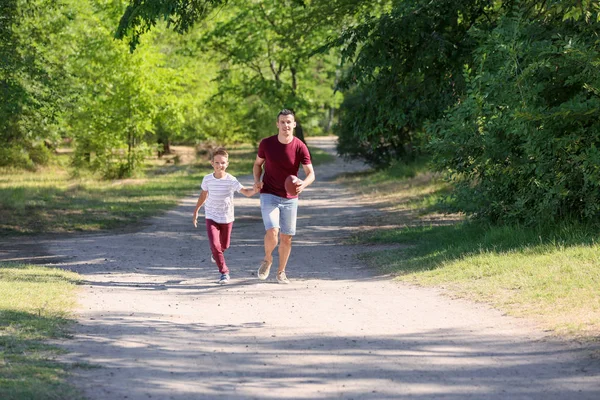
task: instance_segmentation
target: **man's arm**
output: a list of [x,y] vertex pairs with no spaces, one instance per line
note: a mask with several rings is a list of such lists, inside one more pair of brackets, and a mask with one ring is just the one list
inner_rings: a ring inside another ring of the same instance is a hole
[[254,188],[254,190],[257,192],[261,190],[263,186],[263,183],[261,179],[262,174],[263,170],[263,166],[265,161],[266,160],[257,156],[253,165]]
[[299,193],[315,181],[315,173],[312,164],[308,164],[304,165],[304,163],[302,166],[306,176],[299,188],[300,189],[298,193]]

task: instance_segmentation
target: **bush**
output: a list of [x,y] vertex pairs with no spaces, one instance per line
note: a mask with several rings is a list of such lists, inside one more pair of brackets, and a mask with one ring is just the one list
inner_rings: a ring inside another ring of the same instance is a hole
[[413,160],[415,155],[415,142],[418,142],[418,136],[401,124],[395,124],[393,120],[389,120],[386,115],[389,111],[381,107],[377,111],[376,100],[373,96],[369,96],[364,90],[357,90],[350,94],[347,94],[340,112],[340,122],[335,128],[335,133],[339,136],[337,150],[340,155],[348,159],[360,158],[373,167],[379,169],[389,166],[396,160]]
[[427,139],[423,134],[425,122],[441,117],[446,109],[455,103],[464,84],[460,71],[465,62],[469,62],[474,42],[468,38],[467,29],[485,13],[487,1],[457,0],[444,0],[434,1],[420,0],[412,2],[397,2],[390,12],[349,31],[341,40],[345,46],[344,55],[353,62],[340,83],[345,99],[341,107],[337,132],[339,136],[339,151],[342,155],[361,158],[374,167],[380,168],[388,166],[396,159],[408,160],[415,156],[415,150],[423,151],[422,145]]
[[35,165],[29,156],[25,149],[19,146],[13,145],[14,146],[2,147],[0,145],[0,167],[11,167],[19,169],[35,170]]
[[591,32],[600,24],[594,24],[528,19],[517,13],[501,18],[497,27],[490,32],[473,29],[470,33],[480,44],[472,67],[466,69],[467,91],[459,103],[437,122],[430,125],[428,131],[432,138],[431,147],[437,167],[447,172],[457,185],[457,202],[464,210],[494,222],[525,222],[558,221],[575,217],[580,220],[596,218],[600,215],[600,80],[596,64],[600,54],[600,44]]
[[39,165],[48,165],[52,157],[52,153],[50,149],[48,149],[43,143],[32,146],[28,149],[28,153],[29,157],[34,164]]

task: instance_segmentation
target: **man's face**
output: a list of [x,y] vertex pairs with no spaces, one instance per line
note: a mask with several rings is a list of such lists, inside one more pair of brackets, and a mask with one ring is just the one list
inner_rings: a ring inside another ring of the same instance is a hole
[[296,126],[296,123],[293,115],[280,115],[278,119],[277,126],[279,130],[279,133],[287,135],[292,134],[293,134],[293,130]]

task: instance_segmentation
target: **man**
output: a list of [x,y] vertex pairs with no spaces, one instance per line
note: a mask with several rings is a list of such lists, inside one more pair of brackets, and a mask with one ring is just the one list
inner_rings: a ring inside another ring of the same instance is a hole
[[[258,278],[264,281],[268,277],[273,260],[272,253],[279,243],[279,263],[277,275],[277,282],[285,284],[289,283],[285,270],[291,251],[292,239],[296,231],[296,225],[298,201],[298,195],[315,180],[315,175],[312,165],[309,151],[305,144],[293,135],[296,124],[295,117],[292,111],[285,109],[278,114],[277,121],[278,134],[264,139],[260,142],[256,159],[253,166],[254,184],[254,189],[260,192],[261,213],[266,232],[264,239],[265,256],[258,270]],[[302,184],[296,188],[296,195],[291,195],[286,192],[284,184],[286,178],[290,175],[297,175],[301,164],[306,176]]]

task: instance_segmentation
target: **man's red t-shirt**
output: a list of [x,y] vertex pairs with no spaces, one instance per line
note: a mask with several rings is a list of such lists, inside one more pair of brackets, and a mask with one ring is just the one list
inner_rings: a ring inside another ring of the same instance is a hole
[[278,135],[265,138],[260,142],[258,150],[258,157],[265,159],[263,181],[263,187],[260,192],[270,194],[285,198],[294,198],[298,196],[289,196],[284,188],[285,179],[290,175],[297,175],[299,170],[300,164],[306,165],[311,163],[310,154],[306,145],[299,139],[295,137],[289,144],[282,144],[278,139]]

